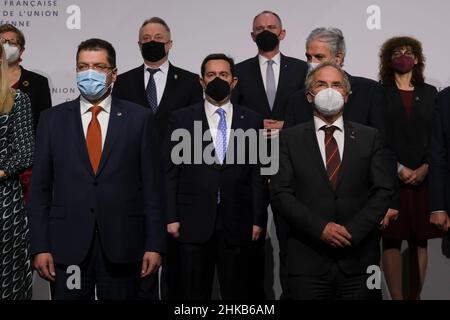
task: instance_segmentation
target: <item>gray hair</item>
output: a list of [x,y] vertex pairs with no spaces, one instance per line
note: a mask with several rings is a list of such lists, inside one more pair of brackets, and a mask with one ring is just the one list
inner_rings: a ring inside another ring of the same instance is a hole
[[342,32],[340,29],[332,27],[324,28],[326,27],[320,27],[311,31],[306,41],[307,46],[311,41],[316,40],[322,41],[327,43],[333,56],[338,56],[336,55],[340,53],[343,55],[342,60],[343,63],[346,52],[345,40]]
[[338,65],[332,62],[327,61],[320,64],[307,75],[305,82],[305,88],[306,92],[310,92],[315,82],[315,76],[318,71],[326,67],[332,67],[336,69],[341,75],[343,79],[344,85],[344,89],[345,89],[347,93],[351,93],[351,86],[348,77],[341,67]]

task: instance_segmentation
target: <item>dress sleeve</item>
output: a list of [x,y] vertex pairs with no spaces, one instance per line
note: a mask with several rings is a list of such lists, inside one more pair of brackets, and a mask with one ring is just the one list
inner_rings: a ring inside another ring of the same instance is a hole
[[10,112],[9,124],[11,127],[8,134],[8,141],[10,152],[4,164],[3,169],[8,177],[15,176],[25,169],[31,167],[33,162],[34,143],[33,126],[33,120],[30,99],[26,94],[18,90],[16,92],[15,101],[12,109]]

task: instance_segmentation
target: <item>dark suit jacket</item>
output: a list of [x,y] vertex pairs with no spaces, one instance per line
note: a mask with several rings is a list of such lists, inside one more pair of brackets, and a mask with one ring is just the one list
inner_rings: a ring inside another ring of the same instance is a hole
[[[344,119],[347,121],[352,121],[372,127],[377,128],[381,134],[385,134],[384,120],[385,104],[383,92],[381,85],[374,81],[363,77],[355,77],[347,74],[351,87],[352,92],[347,102],[344,107]],[[285,128],[309,121],[313,118],[313,110],[314,106],[307,100],[305,91],[304,89],[295,93],[290,99],[287,107],[285,123]]]
[[18,89],[24,92],[29,96],[31,104],[33,116],[33,120],[34,130],[36,130],[39,118],[40,112],[51,107],[52,106],[50,89],[47,78],[34,72],[26,70],[21,65],[21,76],[18,82]]
[[[383,146],[377,130],[352,122],[344,121],[345,137],[343,157],[336,192],[331,188],[318,145],[313,121],[280,131],[280,167],[278,173],[272,177],[270,185],[272,205],[290,225],[290,230],[287,248],[287,260],[289,274],[312,275],[324,274],[329,271],[331,265],[335,260],[344,272],[349,274],[364,273],[369,265],[378,265],[380,256],[378,226],[388,207],[393,192],[394,178],[389,175],[383,154]],[[323,230],[328,222],[334,222],[343,225],[352,236],[352,247],[343,249],[334,248],[320,239]]]
[[431,125],[432,111],[436,101],[437,91],[435,87],[427,84],[416,86],[414,92],[413,105],[411,113],[411,118],[407,119],[399,91],[396,85],[383,85],[386,97],[386,113],[387,119],[386,123],[387,131],[387,139],[396,156],[396,161],[411,169],[416,169],[425,163],[430,163],[431,151],[430,139],[431,133]]
[[266,119],[284,120],[288,100],[293,93],[303,88],[307,72],[307,65],[304,61],[294,58],[285,56],[281,54],[279,79],[273,108],[271,111],[265,90],[260,68],[258,56],[246,60],[236,65],[235,69],[238,82],[233,91],[232,98],[233,103],[245,106],[259,113]]
[[[203,161],[199,164],[175,164],[171,159],[167,159],[168,166],[166,175],[167,181],[167,201],[168,223],[181,222],[179,241],[190,243],[203,243],[209,240],[218,227],[229,243],[240,244],[250,242],[253,224],[266,228],[267,188],[260,173],[260,167],[258,163],[252,164],[248,160],[250,155],[249,146],[247,140],[244,153],[235,148],[229,147],[227,152],[234,150],[234,164],[228,163],[222,164],[207,164]],[[175,112],[171,116],[170,132],[176,129],[185,129],[194,137],[187,146],[193,148],[194,142],[204,150],[212,141],[202,142],[202,136],[194,136],[194,122],[201,123],[203,132],[209,129],[203,102]],[[232,129],[257,129],[262,128],[262,118],[254,112],[248,109],[237,105],[233,105]],[[175,141],[167,144],[166,153],[169,158],[172,148],[179,142]],[[237,163],[236,156],[245,156],[245,164]],[[217,193],[220,188],[220,206],[217,205]],[[237,141],[231,134],[230,140]],[[192,161],[193,153],[188,158]]]
[[[188,106],[203,100],[203,91],[199,81],[198,75],[169,64],[167,80],[163,95],[155,115],[156,124],[159,138],[162,141],[166,133],[170,115],[174,110]],[[114,84],[113,95],[121,99],[130,101],[146,107],[150,108],[145,91],[146,83],[144,83],[144,66],[142,65],[118,76],[117,80]]]
[[78,264],[84,259],[92,242],[94,229],[97,223],[102,246],[108,259],[114,263],[127,263],[141,261],[145,251],[164,252],[166,231],[160,182],[158,175],[161,171],[155,146],[155,128],[151,112],[133,103],[113,98],[107,134],[98,171],[95,176],[91,167],[86,146],[81,120],[79,99],[67,102],[43,112],[38,126],[36,147],[29,207],[31,243],[31,254],[51,252],[55,262],[62,264]]

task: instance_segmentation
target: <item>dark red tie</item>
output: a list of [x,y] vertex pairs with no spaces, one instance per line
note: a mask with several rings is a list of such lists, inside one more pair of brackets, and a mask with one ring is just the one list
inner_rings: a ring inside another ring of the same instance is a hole
[[98,106],[93,106],[88,110],[92,112],[92,117],[87,129],[86,140],[87,147],[90,160],[93,171],[96,173],[99,165],[102,151],[102,140],[101,127],[99,122],[96,116],[102,111],[102,107]]
[[341,162],[338,145],[333,135],[334,131],[339,128],[335,126],[330,126],[328,127],[324,126],[320,129],[325,132],[325,137],[324,141],[325,143],[326,163],[326,167],[329,180],[333,190],[336,190],[337,180]]

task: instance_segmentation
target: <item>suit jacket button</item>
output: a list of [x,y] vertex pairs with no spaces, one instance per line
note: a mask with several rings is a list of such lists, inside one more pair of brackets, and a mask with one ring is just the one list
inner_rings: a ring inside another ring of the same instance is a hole
[[90,212],[93,213],[95,212],[94,208],[90,208]]

